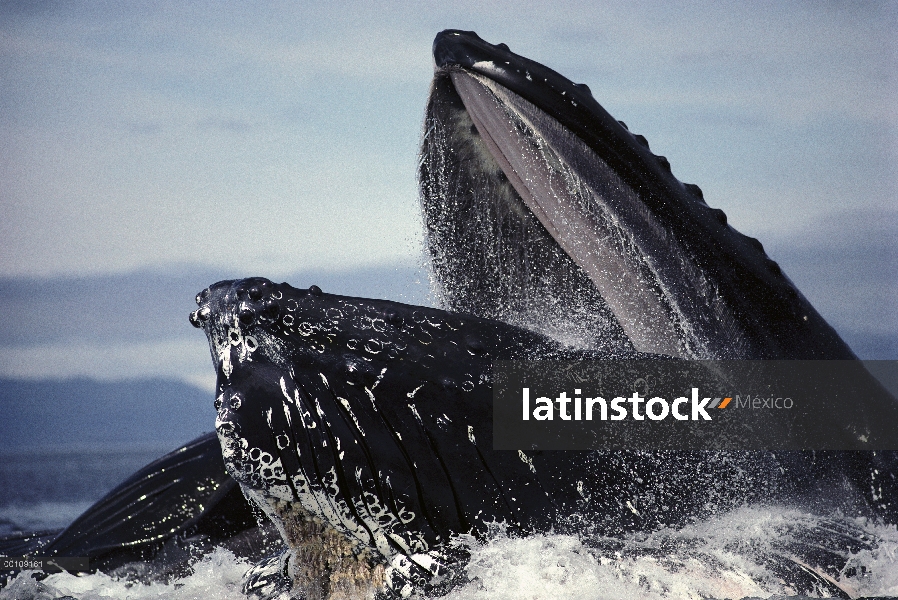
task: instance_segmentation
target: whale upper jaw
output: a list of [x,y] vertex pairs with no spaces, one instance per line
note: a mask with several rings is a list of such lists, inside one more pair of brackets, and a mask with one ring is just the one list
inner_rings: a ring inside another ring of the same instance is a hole
[[728,226],[724,213],[705,204],[699,187],[676,180],[666,158],[652,154],[644,137],[631,133],[600,106],[585,85],[575,84],[549,68],[484,41],[472,32],[446,30],[434,40],[435,76],[427,111],[419,171],[428,247],[447,308],[523,324],[581,346],[629,349],[688,358],[855,358],[853,353],[764,252],[760,243]]
[[[370,368],[354,356],[352,340],[374,350],[372,332],[362,340],[358,319],[366,320],[369,327],[394,328],[403,324],[385,312],[344,314],[345,306],[316,289],[302,290],[260,278],[215,283],[197,296],[198,309],[189,315],[191,323],[206,332],[217,376],[215,425],[227,471],[239,484],[248,500],[268,516],[289,548],[288,555],[250,570],[244,585],[247,594],[260,586],[280,586],[306,597],[370,597],[385,584],[385,567],[401,547],[409,554],[427,549],[427,544],[406,527],[399,516],[371,491],[383,485],[369,469],[355,471],[364,461],[367,423],[351,423],[358,398],[345,388],[349,385],[373,386]],[[377,347],[377,351],[397,357],[401,346]]]
[[[494,359],[571,358],[567,350],[545,336],[499,322],[387,301],[349,298],[256,278],[215,283],[197,296],[198,307],[190,316],[191,324],[205,331],[217,374],[216,427],[227,471],[279,528],[281,536],[301,559],[292,562],[297,588],[308,594],[348,582],[360,593],[384,585],[391,572],[404,581],[428,582],[446,575],[446,543],[454,533],[483,529],[483,522],[506,522],[526,530],[553,513],[552,497],[541,491],[535,472],[515,455],[491,453],[491,364]],[[303,560],[326,567],[302,569]]]

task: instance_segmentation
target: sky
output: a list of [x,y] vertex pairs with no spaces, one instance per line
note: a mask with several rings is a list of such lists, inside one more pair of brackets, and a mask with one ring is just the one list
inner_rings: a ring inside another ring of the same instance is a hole
[[492,3],[288,2],[69,2],[0,0],[0,343],[0,377],[34,378],[84,376],[106,379],[166,375],[209,387],[213,377],[204,338],[185,323],[195,292],[216,279],[261,275],[305,286],[327,280],[332,290],[427,302],[415,173],[426,98],[433,68],[430,50],[434,34],[445,28],[469,29],[589,86],[599,103],[669,159],[676,177],[701,186],[708,204],[725,210],[734,228],[760,239],[775,260],[862,357],[898,359],[898,46],[898,2],[628,2]]

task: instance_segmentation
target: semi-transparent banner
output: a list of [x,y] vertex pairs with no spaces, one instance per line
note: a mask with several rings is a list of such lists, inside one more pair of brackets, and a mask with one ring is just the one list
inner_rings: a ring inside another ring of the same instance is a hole
[[498,450],[539,449],[543,450],[630,449],[661,450],[894,450],[898,449],[898,402],[885,385],[898,381],[898,361],[704,361],[654,360],[646,361],[498,361],[493,365],[494,387],[494,448]]

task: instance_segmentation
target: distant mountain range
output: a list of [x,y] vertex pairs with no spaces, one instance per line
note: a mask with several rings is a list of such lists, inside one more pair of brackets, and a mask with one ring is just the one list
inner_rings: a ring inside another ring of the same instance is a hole
[[203,433],[214,429],[215,412],[212,393],[175,380],[151,379],[105,382],[86,379],[56,380],[22,380],[0,379],[0,452],[72,448],[154,448],[169,450]]
[[187,315],[196,308],[195,295],[211,283],[224,279],[250,275],[266,276],[278,282],[285,280],[300,288],[315,284],[326,292],[352,296],[389,299],[412,304],[431,304],[428,275],[423,266],[411,264],[369,266],[340,271],[310,270],[276,278],[270,273],[237,273],[196,266],[171,266],[165,269],[80,277],[0,278],[0,378],[19,379],[59,379],[77,377],[92,378],[100,381],[157,378],[187,381],[209,390],[215,383],[205,336],[188,324]]
[[[52,447],[69,448],[123,447],[172,448],[214,427],[212,387],[214,375],[204,335],[188,325],[187,314],[195,308],[194,295],[213,281],[235,276],[201,267],[183,266],[160,271],[148,270],[125,274],[70,278],[0,278],[0,452]],[[898,360],[898,325],[895,308],[898,295],[898,275],[896,258],[874,226],[869,242],[862,247],[841,243],[834,232],[829,248],[802,245],[801,240],[768,244],[772,253],[817,308],[830,321],[861,358]],[[315,284],[327,292],[432,305],[426,271],[421,265],[368,266],[346,271],[304,271],[285,278],[299,288]],[[892,374],[877,374],[898,389]],[[879,229],[892,225],[894,220],[883,219]]]
[[399,264],[363,267],[339,271],[311,270],[298,272],[283,278],[266,273],[239,273],[213,270],[208,267],[173,266],[163,270],[142,270],[129,273],[72,277],[0,278],[0,347],[17,347],[56,343],[148,341],[196,337],[196,331],[188,324],[187,314],[196,308],[194,300],[196,294],[215,281],[258,275],[268,277],[277,282],[284,281],[301,288],[315,284],[327,293],[394,300],[411,304],[428,304],[430,287],[426,270],[420,265]]
[[[80,378],[67,380],[26,380],[0,379],[0,453],[69,449],[143,449],[170,450],[214,428],[215,415],[213,393],[176,380],[160,379],[146,379],[107,382]],[[891,363],[868,363],[868,367],[894,394],[898,395],[898,369]]]

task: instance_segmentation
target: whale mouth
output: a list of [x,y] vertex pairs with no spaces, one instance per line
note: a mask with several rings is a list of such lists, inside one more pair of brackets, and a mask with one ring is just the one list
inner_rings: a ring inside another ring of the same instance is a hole
[[[427,107],[419,173],[427,246],[445,310],[325,294],[315,286],[302,290],[260,278],[218,282],[201,293],[189,321],[206,332],[217,374],[216,429],[227,469],[251,500],[269,515],[294,553],[294,587],[307,596],[322,595],[320,585],[350,585],[362,597],[399,572],[399,581],[436,582],[459,572],[449,542],[454,534],[486,532],[490,523],[505,523],[513,533],[565,528],[569,515],[597,515],[596,530],[611,534],[680,523],[700,513],[768,497],[789,486],[787,471],[772,453],[759,459],[738,453],[664,453],[625,448],[611,452],[555,453],[526,448],[515,452],[493,451],[493,361],[660,358],[749,359],[853,358],[853,354],[754,241],[728,226],[722,212],[707,207],[697,187],[676,180],[667,162],[601,108],[588,91],[547,68],[466,32],[444,31],[434,41],[436,71]],[[726,473],[722,481],[703,479],[705,473]]]
[[[465,559],[450,542],[459,534],[482,535],[499,522],[511,535],[551,529],[557,532],[578,531],[586,523],[601,534],[616,535],[629,530],[680,523],[698,507],[722,508],[770,494],[783,484],[772,455],[746,461],[723,454],[647,452],[630,447],[608,452],[547,452],[528,447],[517,451],[494,451],[493,429],[494,362],[503,361],[646,358],[647,354],[575,350],[543,334],[495,320],[387,301],[350,298],[255,278],[216,283],[199,294],[190,321],[206,333],[217,374],[216,429],[227,471],[239,483],[246,497],[267,514],[291,549],[294,587],[309,596],[350,580],[358,596],[383,586],[452,585]],[[724,486],[702,478],[707,471],[729,473]]]
[[488,44],[472,32],[446,30],[434,42],[435,73],[427,109],[419,168],[420,189],[428,249],[445,308],[509,322],[540,331],[574,346],[615,351],[633,350],[693,359],[771,358],[854,358],[852,353],[764,252],[761,244],[728,226],[724,213],[705,204],[700,188],[676,180],[665,157],[652,154],[643,136],[633,134],[599,105],[585,85],[576,84],[540,64],[510,52],[506,46]]

